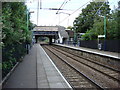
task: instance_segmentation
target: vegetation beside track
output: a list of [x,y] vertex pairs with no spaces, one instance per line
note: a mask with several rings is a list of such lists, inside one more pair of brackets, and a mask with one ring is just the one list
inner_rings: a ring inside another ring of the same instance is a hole
[[[2,50],[2,78],[4,78],[14,66],[17,63],[15,62],[19,62],[20,59],[25,55],[27,50],[26,49],[26,45],[31,43],[31,29],[33,28],[33,24],[30,21],[30,14],[28,10],[27,11],[27,7],[24,2],[2,2],[2,46],[1,44]],[[27,23],[29,24],[27,29]],[[28,17],[28,22],[27,20]]]

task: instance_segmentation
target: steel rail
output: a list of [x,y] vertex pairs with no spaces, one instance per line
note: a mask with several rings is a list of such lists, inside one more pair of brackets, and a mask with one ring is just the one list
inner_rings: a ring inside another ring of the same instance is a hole
[[[72,57],[55,48],[54,49],[56,49],[56,51],[60,52],[61,53],[67,56],[68,57],[72,58],[72,59],[76,60],[78,62],[83,64],[107,76],[107,77],[112,78],[113,80],[116,80],[117,82],[120,83],[120,80],[116,78],[113,77],[89,65],[82,62],[73,57]],[[53,48],[53,47],[52,47]],[[79,58],[79,57],[78,58]]]
[[104,89],[104,87],[103,87],[97,83],[93,80],[91,79],[83,73],[81,72],[75,67],[68,62],[66,61],[61,57],[48,48],[49,47],[43,46],[56,56],[64,62],[69,66],[79,73],[81,75],[91,82],[93,84],[99,89],[105,90]]
[[[76,55],[76,54],[63,50],[66,52],[73,55],[78,57],[81,58],[82,58],[91,62],[102,66],[112,70],[118,73],[120,73],[120,70],[118,70],[109,66],[105,65],[101,63],[96,62],[88,58],[83,57],[79,55]],[[55,48],[55,47],[54,46],[54,48]]]

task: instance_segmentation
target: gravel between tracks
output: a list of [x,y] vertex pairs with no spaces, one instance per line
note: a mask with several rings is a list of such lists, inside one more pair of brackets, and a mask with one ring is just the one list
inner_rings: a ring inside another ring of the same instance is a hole
[[102,64],[98,63],[95,62],[89,59],[84,59],[77,56],[74,56],[74,55],[64,51],[56,48],[55,47],[51,47],[54,49],[62,53],[75,60],[79,62],[92,68],[98,71],[102,72],[106,75],[108,75],[114,79],[115,80],[120,81],[120,76],[119,78],[120,72],[115,70],[115,69],[112,68],[112,70],[109,66],[109,68]]
[[[74,67],[77,67],[80,71],[86,75],[87,75],[96,82],[97,82],[102,86],[105,88],[118,88],[119,86],[117,82],[111,79],[110,79],[104,75],[100,74],[100,73],[93,70],[94,69],[89,68],[86,66],[77,62],[70,58],[65,56],[66,55],[59,53],[61,52],[57,52],[55,49],[54,51],[51,47],[51,50],[55,52],[57,54],[63,58],[68,62],[74,65]],[[50,55],[52,54],[47,50],[45,48],[46,52],[49,52],[48,54],[51,58],[52,56],[52,58],[57,66],[58,68],[59,66],[60,70],[63,74],[65,72],[66,73],[67,72],[65,67],[63,68],[61,67],[60,69],[60,66],[63,66],[62,64],[60,65],[60,59],[59,61],[57,60],[56,59],[55,55],[53,59],[53,55]],[[73,77],[72,80],[73,78],[76,79],[76,83],[77,83],[75,87],[84,87],[85,85],[81,85],[81,86],[78,84],[80,80],[78,80],[78,78],[75,78],[76,76],[72,76]],[[70,72],[70,71],[68,68],[67,70]],[[86,86],[86,88],[88,88],[87,85]],[[77,76],[77,77],[79,76],[77,74]],[[88,86],[90,87],[89,84]],[[100,69],[102,69],[101,67]]]
[[43,46],[44,49],[50,57],[50,59],[51,57],[53,61],[56,65],[63,75],[71,85],[73,88],[84,88],[88,89],[88,88],[93,90],[97,88],[96,87],[90,83],[89,84],[89,80],[88,82],[84,77],[80,76],[80,74],[78,74],[75,70],[71,69],[68,65],[65,64],[67,63],[65,63],[59,59],[53,54],[45,48]]

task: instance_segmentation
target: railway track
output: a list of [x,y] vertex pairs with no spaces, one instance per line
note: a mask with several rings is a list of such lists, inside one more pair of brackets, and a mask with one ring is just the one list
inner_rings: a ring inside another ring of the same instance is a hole
[[89,78],[84,74],[81,72],[76,68],[69,63],[64,60],[63,58],[56,54],[51,50],[47,47],[45,46],[43,46],[43,47],[48,54],[53,60],[54,58],[54,61],[53,61],[57,66],[63,74],[64,76],[68,81],[72,87],[73,88],[84,88],[88,89],[91,88],[92,90],[96,89],[94,90],[98,89],[98,90],[103,88],[101,87],[96,83]]
[[[66,63],[69,67],[70,68],[75,69],[72,72],[74,71],[75,74],[76,71],[78,75],[76,76],[74,74],[68,74],[70,72],[68,72],[67,74],[66,76],[65,72],[66,73],[66,70],[63,70],[67,68],[63,68],[62,72],[64,72],[65,77],[69,77],[67,78],[69,82],[73,85],[73,87],[77,88],[77,87],[81,88],[82,86],[86,88],[88,88],[88,85],[90,89],[91,88],[96,87],[100,89],[109,88],[119,88],[119,79],[118,77],[119,71],[112,69],[109,68],[103,65],[99,64],[97,64],[86,59],[85,59],[78,57],[75,56],[69,53],[59,49],[52,46],[43,46],[47,52],[51,52],[52,54],[56,56],[56,58],[60,58],[58,59],[63,61],[62,62]],[[86,81],[80,82],[87,85],[81,85],[83,84],[77,85],[77,83],[79,83],[82,79],[84,77]],[[80,77],[78,79],[78,76],[79,76],[82,75],[81,79],[79,79]],[[73,78],[72,79],[72,80],[69,79]],[[90,84],[90,85],[88,84],[89,82]],[[69,70],[68,68],[68,71],[69,71]],[[71,76],[72,75],[74,76]]]
[[109,77],[110,78],[111,78],[116,81],[118,81],[118,83],[120,83],[120,79],[119,74],[120,76],[120,71],[113,68],[107,66],[100,63],[95,62],[89,59],[84,58],[80,59],[82,58],[77,56],[74,55],[74,56],[70,53],[64,51],[56,48],[52,46],[51,47],[59,52],[60,52],[68,57],[69,57],[87,66],[105,75]]
[[[100,60],[100,57],[97,57],[97,56],[95,58],[89,57],[87,55],[85,55],[84,50],[83,53],[80,51],[81,53],[78,52],[78,51],[75,52],[75,50],[69,49],[69,48],[65,49],[63,47],[60,46],[54,45],[54,47],[56,47],[66,52],[70,53],[71,54],[75,56],[80,57],[80,58],[86,59],[89,61],[96,63],[96,64],[99,64],[109,68],[108,68],[113,69],[116,71],[120,72],[120,67],[119,64],[118,65],[117,64],[115,65],[115,64],[112,64],[109,61],[110,58],[108,57],[108,59],[106,58],[106,60]],[[107,61],[106,63],[105,61]],[[95,59],[95,58],[97,58]],[[79,53],[79,54],[78,53]],[[98,58],[98,59],[97,59]]]

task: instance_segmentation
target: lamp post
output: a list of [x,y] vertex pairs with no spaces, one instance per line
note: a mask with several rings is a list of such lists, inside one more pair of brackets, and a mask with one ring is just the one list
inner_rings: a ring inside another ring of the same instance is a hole
[[27,30],[30,30],[28,29],[29,21],[29,13],[33,13],[35,12],[33,11],[28,12],[30,11],[28,9],[27,11]]
[[106,38],[106,16],[104,16],[104,30],[105,40]]

